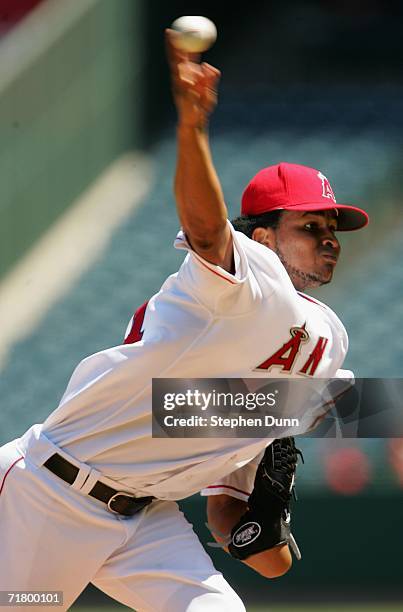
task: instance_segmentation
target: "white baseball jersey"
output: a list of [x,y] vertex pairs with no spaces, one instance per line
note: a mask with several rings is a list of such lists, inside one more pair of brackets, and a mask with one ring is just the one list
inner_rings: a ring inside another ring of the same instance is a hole
[[254,481],[259,463],[263,456],[264,452],[262,450],[258,455],[245,465],[237,469],[232,473],[222,477],[214,483],[202,489],[201,494],[203,496],[217,495],[224,494],[239,499],[243,501],[247,501],[254,487]]
[[151,495],[163,499],[179,499],[189,496],[243,466],[260,453],[272,441],[268,439],[153,439],[151,435],[151,380],[158,377],[187,378],[307,377],[331,378],[335,376],[345,357],[348,342],[344,327],[335,314],[323,304],[296,291],[277,255],[266,247],[233,230],[236,270],[234,275],[206,261],[192,250],[182,232],[178,234],[175,246],[188,252],[178,272],[167,279],[158,293],[143,307],[138,310],[129,327],[125,344],[102,351],[83,360],[76,368],[58,407],[46,420],[41,429],[47,438],[80,461],[87,462],[111,479],[118,480],[122,487],[139,495]]

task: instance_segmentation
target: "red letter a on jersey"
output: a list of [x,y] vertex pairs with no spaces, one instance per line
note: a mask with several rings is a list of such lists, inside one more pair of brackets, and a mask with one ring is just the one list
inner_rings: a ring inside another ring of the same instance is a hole
[[257,366],[256,370],[268,370],[274,366],[280,367],[284,371],[290,372],[300,349],[301,342],[306,342],[309,338],[308,332],[305,329],[305,324],[301,327],[295,327],[290,330],[291,335],[291,339],[289,340],[278,350],[270,357],[258,366]]

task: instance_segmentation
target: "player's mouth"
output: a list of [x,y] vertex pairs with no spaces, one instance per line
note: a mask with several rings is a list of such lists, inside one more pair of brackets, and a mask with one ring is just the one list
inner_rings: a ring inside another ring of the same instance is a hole
[[336,254],[325,251],[326,252],[321,252],[320,254],[326,261],[335,265],[336,265],[338,260],[338,256]]

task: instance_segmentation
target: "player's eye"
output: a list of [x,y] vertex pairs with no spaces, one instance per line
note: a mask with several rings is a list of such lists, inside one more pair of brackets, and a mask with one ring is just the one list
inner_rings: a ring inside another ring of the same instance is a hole
[[315,222],[309,222],[304,225],[304,228],[309,231],[314,231],[318,228],[318,224]]

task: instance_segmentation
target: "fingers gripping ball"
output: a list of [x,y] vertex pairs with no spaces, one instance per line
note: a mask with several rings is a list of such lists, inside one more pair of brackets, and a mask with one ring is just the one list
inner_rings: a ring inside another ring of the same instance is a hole
[[200,53],[209,49],[215,43],[217,36],[217,32],[215,24],[206,17],[198,16],[184,16],[177,19],[173,22],[171,27],[176,33],[172,40],[173,44],[182,51],[190,53]]

